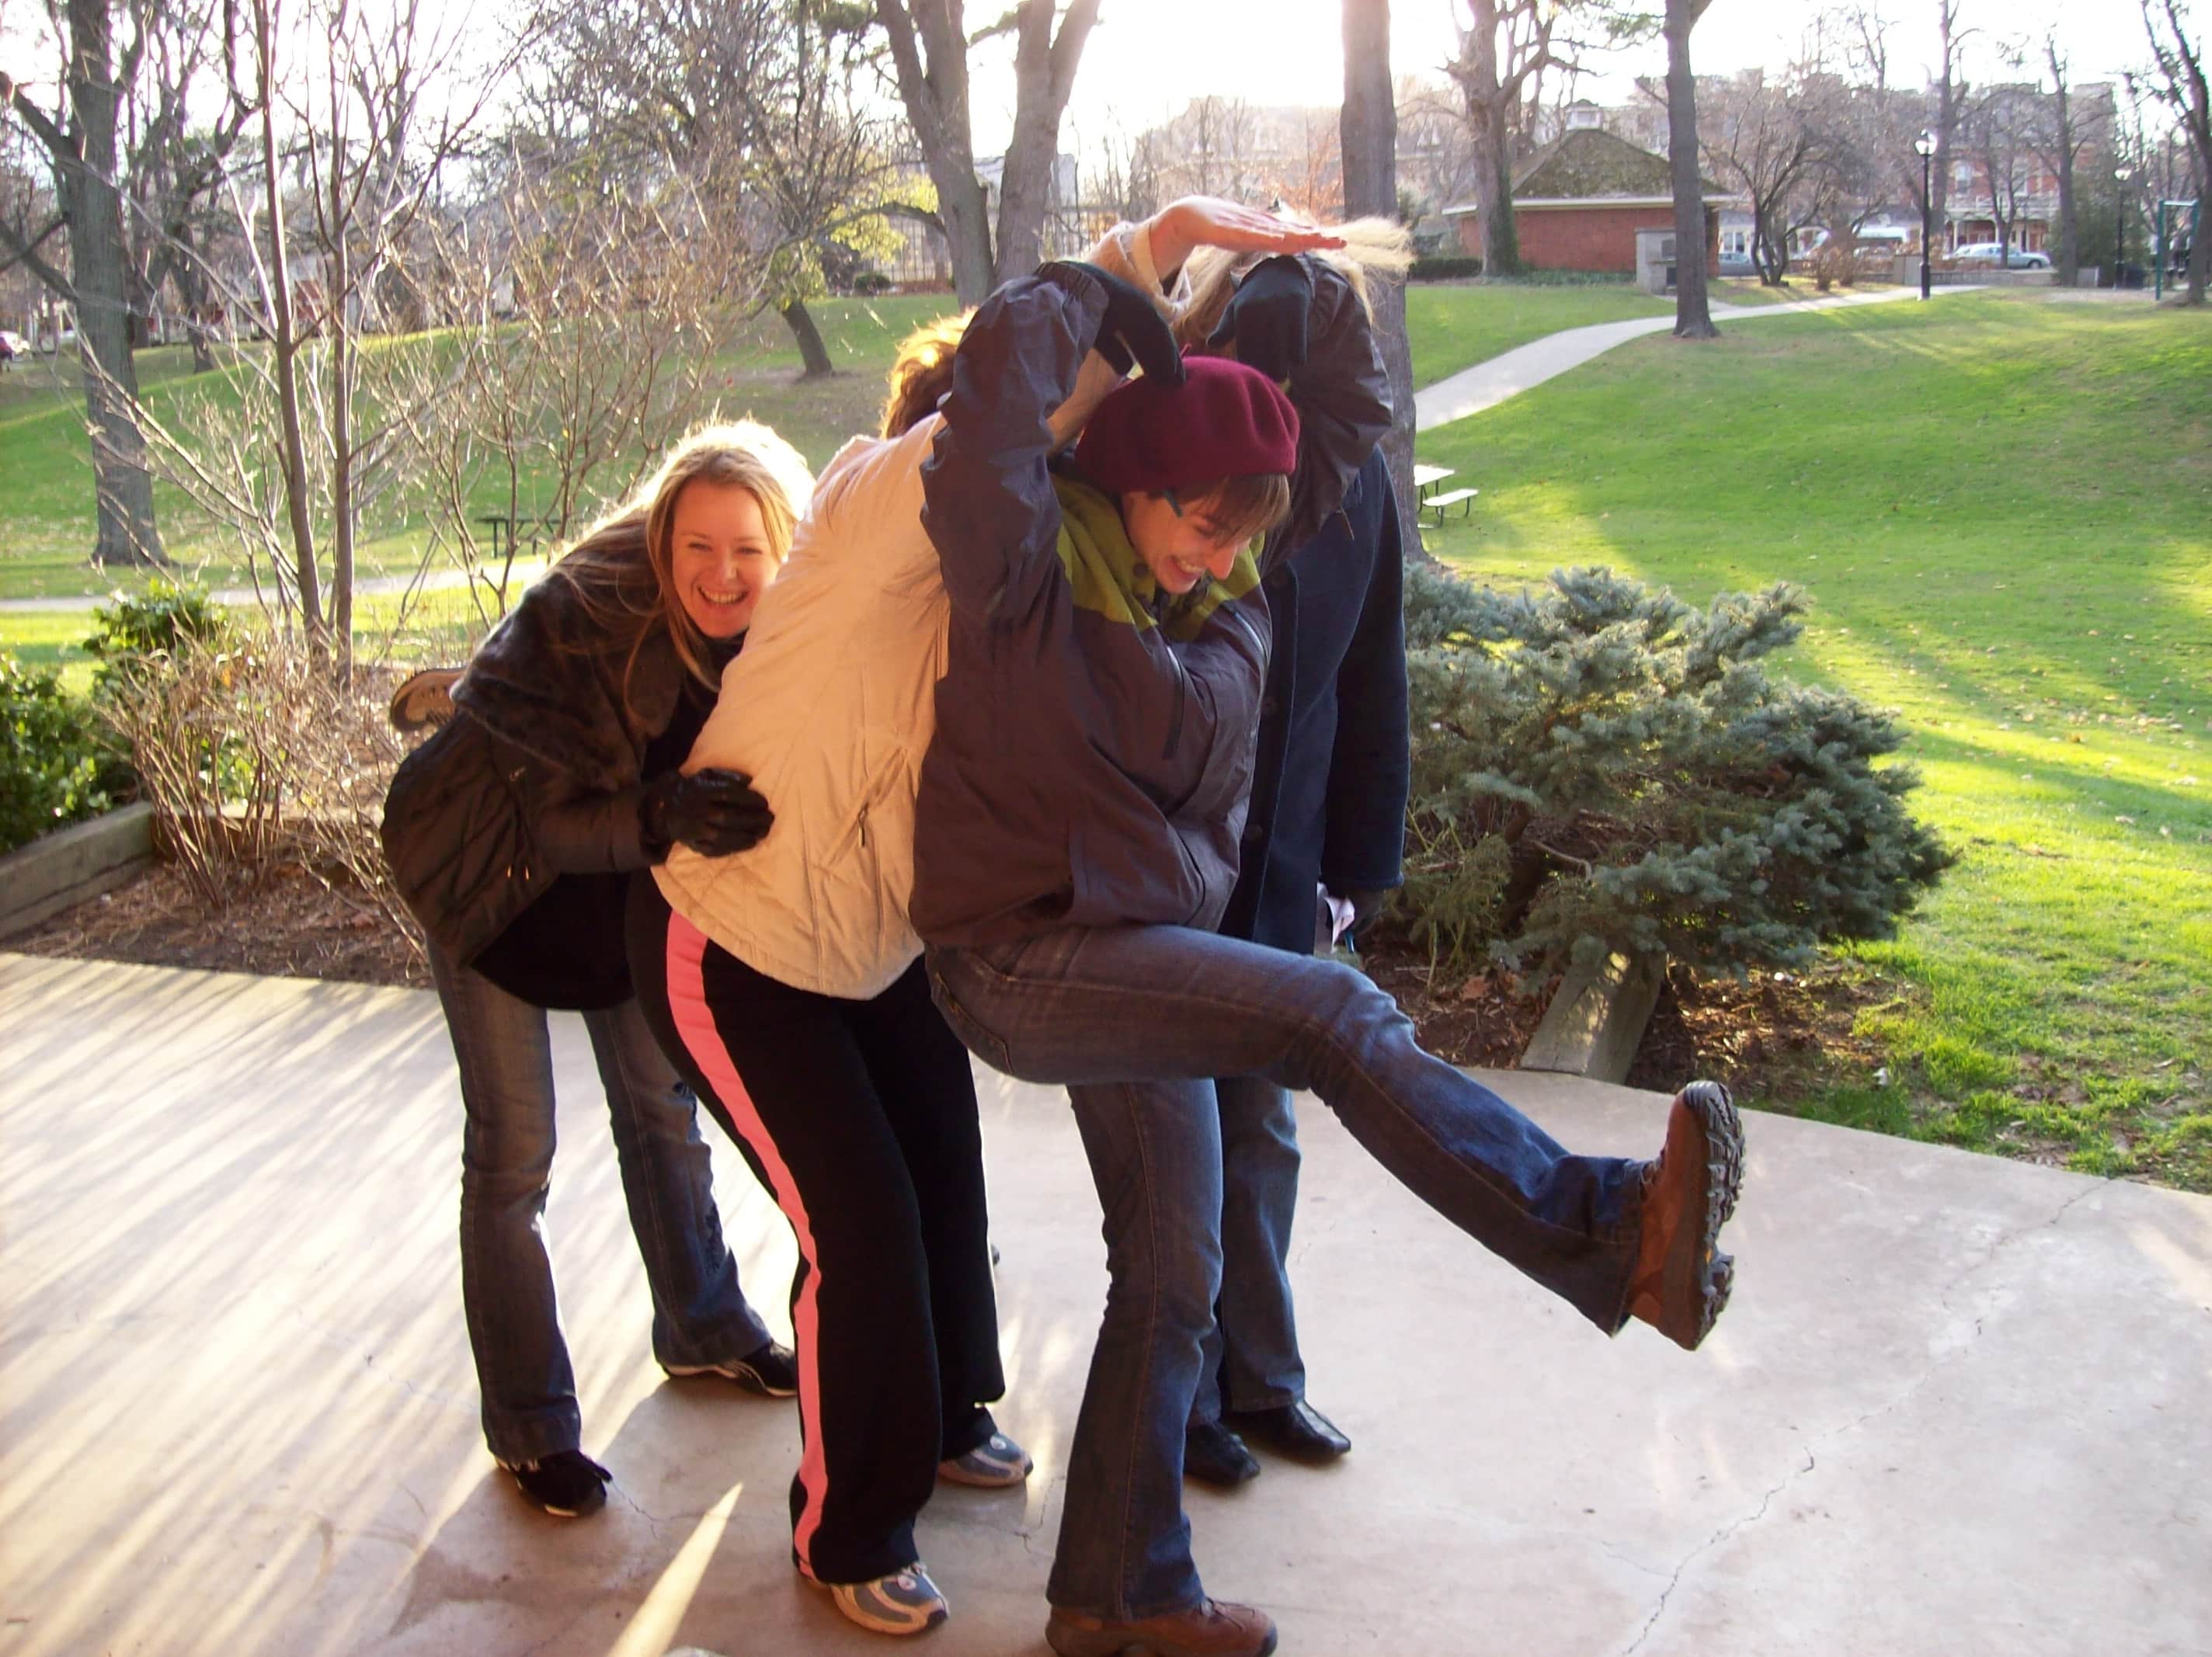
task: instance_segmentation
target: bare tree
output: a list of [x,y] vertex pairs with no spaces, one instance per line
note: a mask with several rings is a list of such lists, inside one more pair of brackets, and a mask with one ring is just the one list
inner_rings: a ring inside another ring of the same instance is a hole
[[226,44],[217,15],[207,6],[162,6],[149,9],[144,26],[148,45],[132,97],[126,199],[137,318],[144,322],[165,314],[164,289],[174,291],[175,310],[191,345],[196,373],[216,368],[211,321],[216,305],[204,272],[213,242],[222,236],[218,190],[252,111],[243,100],[233,98],[214,121],[202,125],[194,120],[194,106]]
[[[1397,121],[1390,68],[1389,0],[1343,0],[1345,95],[1340,118],[1345,215],[1395,216],[1398,198],[1395,148]],[[1413,480],[1414,420],[1413,375],[1402,280],[1377,282],[1373,297],[1376,328],[1390,385],[1394,422],[1382,444],[1389,464],[1406,556],[1417,561],[1422,555]]]
[[[53,295],[76,311],[94,481],[97,527],[92,561],[101,566],[156,566],[167,563],[157,530],[143,434],[133,413],[138,397],[131,313],[129,249],[125,237],[118,139],[122,88],[136,76],[146,36],[134,27],[118,50],[116,0],[66,0],[50,13],[66,53],[62,107],[46,107],[9,71],[0,69],[0,104],[44,150],[54,179],[54,216],[46,225],[26,229],[0,222],[0,255],[28,269]],[[56,234],[66,234],[67,269],[48,254]]]
[[1668,96],[1670,167],[1674,205],[1677,303],[1674,337],[1707,340],[1719,336],[1711,318],[1707,291],[1706,223],[1700,168],[1695,79],[1691,63],[1690,35],[1712,0],[1666,0],[1663,31],[1668,50]]
[[995,240],[988,220],[987,195],[975,171],[968,56],[972,43],[965,29],[963,0],[875,0],[875,14],[887,38],[897,88],[937,191],[939,216],[951,246],[956,289],[963,303],[978,303],[997,282],[1026,271],[1037,262],[1057,151],[1059,130],[1087,38],[1097,20],[1100,0],[1021,0],[977,40],[1009,32],[1015,39],[1016,112],[1000,179],[1000,203]]
[[1963,43],[1976,32],[1959,27],[1962,0],[1935,0],[1938,27],[1939,55],[1935,78],[1934,123],[1931,132],[1935,141],[1929,209],[1938,230],[1948,223],[1947,209],[1954,141],[1971,89],[1960,71]]
[[1985,88],[1969,104],[1961,125],[1960,145],[1978,175],[2005,266],[2010,264],[2010,253],[2029,186],[2028,168],[2040,112],[2033,87],[2009,82]]
[[2059,286],[2071,288],[2077,284],[2081,260],[2078,220],[2076,169],[2084,152],[2107,130],[2110,106],[2099,105],[2084,111],[2070,82],[2069,63],[2060,53],[2055,32],[2045,36],[2045,58],[2052,82],[2030,137],[2033,149],[2057,180],[2058,222],[2055,260]]
[[2212,197],[2212,89],[2209,89],[2202,39],[2191,35],[2194,21],[2190,7],[2182,0],[2139,0],[2158,75],[2152,89],[2172,113],[2184,134],[2193,162],[2194,190],[2199,220],[2191,242],[2185,303],[2201,306],[2205,300],[2209,264],[2212,264],[2212,235],[2202,222],[2208,197]]
[[1654,19],[1633,0],[1459,0],[1467,15],[1454,12],[1459,49],[1444,70],[1461,91],[1474,153],[1474,189],[1486,274],[1516,275],[1522,269],[1512,206],[1512,182],[1516,158],[1531,148],[1549,76],[1580,75],[1583,52],[1615,47],[1649,37]]
[[1779,286],[1789,269],[1792,235],[1810,220],[1810,213],[1793,210],[1808,202],[1807,182],[1822,159],[1823,137],[1813,116],[1805,79],[1794,75],[1770,80],[1765,70],[1743,70],[1721,93],[1701,122],[1702,153],[1723,183],[1733,183],[1748,202],[1753,222],[1752,258],[1762,285]]

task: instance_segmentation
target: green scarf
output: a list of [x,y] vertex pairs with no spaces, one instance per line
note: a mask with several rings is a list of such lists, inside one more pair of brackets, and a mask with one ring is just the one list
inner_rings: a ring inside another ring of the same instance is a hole
[[1184,595],[1165,595],[1130,541],[1115,502],[1090,485],[1057,475],[1053,480],[1063,515],[1057,550],[1079,606],[1142,631],[1158,627],[1175,642],[1188,642],[1198,637],[1206,620],[1222,604],[1244,597],[1259,584],[1255,546],[1241,549],[1226,580],[1206,580]]

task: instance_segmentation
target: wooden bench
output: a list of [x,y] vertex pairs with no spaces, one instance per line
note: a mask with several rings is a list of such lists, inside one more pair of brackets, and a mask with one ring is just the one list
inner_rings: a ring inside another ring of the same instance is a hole
[[1434,520],[1437,526],[1442,526],[1446,511],[1455,506],[1460,507],[1462,519],[1471,518],[1472,501],[1480,495],[1479,488],[1468,487],[1432,495],[1419,502],[1420,510],[1435,513]]

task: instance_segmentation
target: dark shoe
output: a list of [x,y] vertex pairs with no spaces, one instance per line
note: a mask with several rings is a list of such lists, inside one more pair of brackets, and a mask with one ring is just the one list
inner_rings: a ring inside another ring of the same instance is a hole
[[562,1450],[536,1460],[523,1462],[499,1461],[514,1477],[524,1496],[548,1514],[561,1518],[580,1517],[603,1508],[611,1472],[576,1450]]
[[1743,1144],[1741,1120],[1727,1089],[1715,1082],[1695,1082],[1677,1095],[1671,1108],[1666,1143],[1659,1160],[1645,1167],[1638,1258],[1629,1299],[1630,1315],[1649,1323],[1687,1350],[1701,1344],[1728,1302],[1733,1278],[1733,1257],[1717,1252],[1717,1234],[1735,1211],[1741,1179]]
[[1290,1459],[1308,1463],[1328,1462],[1347,1454],[1352,1447],[1349,1439],[1304,1399],[1286,1405],[1255,1411],[1225,1412],[1223,1420],[1244,1440]]
[[454,707],[450,692],[464,671],[458,668],[430,668],[415,672],[397,687],[389,703],[388,716],[393,729],[405,735],[445,725],[453,717]]
[[1267,1657],[1276,1649],[1277,1634],[1272,1620],[1257,1608],[1207,1599],[1188,1610],[1132,1622],[1113,1623],[1054,1607],[1046,1628],[1048,1643],[1058,1657]]
[[729,1380],[742,1389],[759,1396],[780,1399],[795,1396],[799,1387],[795,1356],[792,1350],[773,1341],[744,1357],[708,1365],[663,1365],[665,1374],[679,1378],[711,1375]]
[[1189,1423],[1186,1427],[1184,1477],[1220,1487],[1233,1487],[1258,1476],[1262,1469],[1237,1433],[1218,1423]]

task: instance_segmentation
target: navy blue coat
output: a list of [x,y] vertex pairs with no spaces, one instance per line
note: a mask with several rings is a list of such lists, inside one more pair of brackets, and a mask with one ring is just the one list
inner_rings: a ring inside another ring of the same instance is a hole
[[1253,786],[1237,881],[1220,927],[1222,933],[1307,955],[1316,941],[1317,883],[1338,895],[1400,885],[1409,771],[1407,695],[1402,607],[1401,536],[1387,464],[1379,448],[1364,463],[1342,504],[1317,535],[1262,581],[1273,624],[1273,645],[1261,707]]

